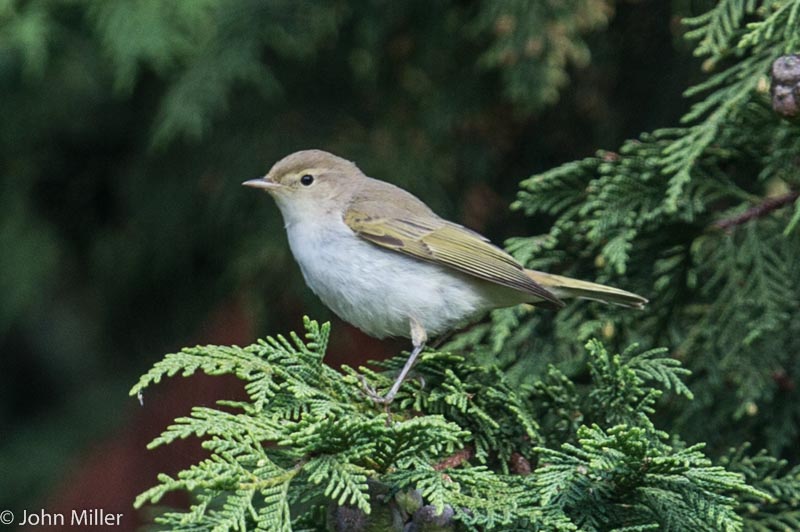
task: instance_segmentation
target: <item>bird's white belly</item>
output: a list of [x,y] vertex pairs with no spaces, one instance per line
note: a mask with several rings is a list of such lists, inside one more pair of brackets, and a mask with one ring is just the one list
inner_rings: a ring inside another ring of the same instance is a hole
[[412,316],[422,324],[430,337],[453,328],[471,316],[494,307],[498,288],[454,270],[412,258],[398,252],[382,248],[357,236],[340,220],[327,223],[297,223],[286,226],[290,246],[308,285],[323,302],[341,318],[374,337],[399,336],[409,337],[410,331],[409,320]]

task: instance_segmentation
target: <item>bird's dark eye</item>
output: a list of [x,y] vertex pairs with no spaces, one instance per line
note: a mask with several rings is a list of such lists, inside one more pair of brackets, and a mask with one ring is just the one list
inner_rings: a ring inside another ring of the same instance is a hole
[[301,184],[305,186],[309,186],[314,182],[314,178],[313,176],[309,174],[304,174],[300,179]]

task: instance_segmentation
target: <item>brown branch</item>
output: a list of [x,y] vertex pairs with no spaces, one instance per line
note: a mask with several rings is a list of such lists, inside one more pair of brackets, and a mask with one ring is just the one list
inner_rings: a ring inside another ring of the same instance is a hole
[[433,466],[434,470],[439,471],[457,467],[462,463],[472,458],[475,450],[471,447],[467,447],[446,458]]
[[720,220],[712,224],[714,229],[728,230],[735,226],[743,224],[751,220],[763,217],[771,212],[795,201],[800,195],[800,191],[791,191],[783,195],[767,198],[762,202],[748,209],[741,214]]

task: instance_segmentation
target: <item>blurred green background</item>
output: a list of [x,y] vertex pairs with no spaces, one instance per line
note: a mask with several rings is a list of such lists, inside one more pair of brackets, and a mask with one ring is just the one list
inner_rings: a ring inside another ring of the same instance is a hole
[[[126,395],[135,378],[165,353],[191,343],[249,343],[259,336],[298,328],[304,312],[320,320],[333,318],[306,287],[290,255],[278,211],[268,197],[240,187],[241,181],[264,174],[273,162],[294,150],[317,147],[356,161],[367,174],[407,187],[441,214],[485,233],[495,240],[546,232],[549,221],[507,212],[519,182],[534,172],[617,145],[640,132],[676,123],[688,106],[679,96],[698,70],[682,41],[677,16],[708,7],[702,2],[567,0],[562,2],[392,1],[191,0],[159,1],[0,0],[0,433],[0,509],[99,507],[125,513],[125,529],[146,518],[131,510],[132,496],[155,482],[156,471],[176,472],[196,452],[178,447],[148,453],[144,446],[171,419],[195,404],[238,393],[236,384],[196,378],[145,397],[145,409]],[[377,343],[336,321],[331,363],[357,363],[396,351],[405,344]]]

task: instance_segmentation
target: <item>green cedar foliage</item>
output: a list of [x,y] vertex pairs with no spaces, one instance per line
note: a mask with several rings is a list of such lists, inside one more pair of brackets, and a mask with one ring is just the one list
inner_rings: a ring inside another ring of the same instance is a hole
[[[473,364],[454,353],[427,351],[389,411],[366,397],[361,379],[351,367],[340,373],[322,363],[330,328],[307,318],[305,340],[296,335],[271,337],[247,348],[212,346],[188,348],[157,363],[130,392],[133,396],[165,377],[180,374],[234,375],[245,383],[248,401],[219,401],[216,408],[195,408],[152,442],[150,448],[192,436],[200,437],[210,457],[173,476],[160,475],[159,484],[139,496],[135,504],[156,503],[169,491],[188,490],[195,498],[189,511],[169,511],[155,520],[171,530],[282,530],[303,529],[402,530],[407,523],[423,527],[424,507],[450,517],[441,530],[738,530],[751,521],[769,529],[771,523],[795,523],[798,514],[780,511],[796,504],[800,473],[762,453],[752,456],[739,450],[715,465],[703,451],[703,444],[688,445],[656,428],[651,419],[658,398],[665,392],[688,399],[692,394],[681,381],[687,372],[661,349],[642,352],[634,347],[614,356],[595,339],[586,344],[589,381],[577,383],[553,367],[526,387],[515,391],[498,369]],[[393,373],[362,370],[371,386],[389,387]],[[384,364],[396,370],[403,362],[402,355]]]
[[723,0],[703,15],[685,20],[686,34],[709,77],[685,92],[693,104],[680,126],[659,129],[624,143],[618,151],[600,150],[595,156],[564,164],[524,180],[513,207],[530,216],[545,216],[552,220],[552,229],[545,235],[510,239],[508,248],[529,267],[622,286],[651,299],[644,313],[634,313],[593,304],[574,305],[553,317],[523,307],[494,311],[491,322],[475,328],[451,343],[450,349],[471,347],[483,352],[486,359],[499,355],[502,367],[519,376],[550,362],[581,359],[573,341],[599,336],[619,348],[632,341],[671,346],[675,357],[682,359],[693,374],[690,384],[698,399],[676,412],[671,428],[713,445],[716,453],[745,440],[797,459],[796,443],[800,428],[797,354],[800,350],[800,267],[800,201],[796,200],[800,184],[800,126],[771,111],[769,72],[774,59],[800,49],[800,1]]
[[569,81],[567,70],[568,65],[583,66],[589,64],[590,54],[583,35],[589,31],[604,27],[612,11],[610,4],[602,0],[572,0],[550,3],[530,2],[526,0],[510,0],[502,2],[484,2],[474,24],[475,29],[494,33],[495,37],[480,58],[481,65],[488,68],[496,68],[501,71],[506,95],[524,111],[536,110],[543,105],[557,101],[560,91]]

